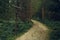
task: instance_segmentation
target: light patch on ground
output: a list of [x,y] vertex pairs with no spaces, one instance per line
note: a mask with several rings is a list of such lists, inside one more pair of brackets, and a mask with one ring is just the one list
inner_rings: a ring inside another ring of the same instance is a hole
[[48,40],[49,38],[49,29],[43,24],[37,21],[33,20],[31,20],[33,23],[33,27],[29,30],[27,31],[29,32],[27,32],[23,35],[15,39],[18,40]]

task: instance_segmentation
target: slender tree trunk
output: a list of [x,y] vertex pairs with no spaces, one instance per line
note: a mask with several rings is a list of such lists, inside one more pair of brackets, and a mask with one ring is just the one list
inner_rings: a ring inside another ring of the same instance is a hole
[[42,20],[46,19],[45,18],[45,6],[46,0],[43,0],[42,9]]
[[31,0],[28,0],[27,10],[28,9],[27,11],[28,21],[31,21],[32,15],[33,15],[32,10],[32,5]]
[[19,7],[19,0],[16,1],[16,5],[17,7],[16,7],[16,12],[15,17],[16,15],[15,22],[15,35],[17,33],[18,27],[18,15],[19,11],[18,13],[19,9],[18,7],[17,9],[18,6]]
[[42,8],[42,20],[46,19],[45,18],[45,11],[43,6]]

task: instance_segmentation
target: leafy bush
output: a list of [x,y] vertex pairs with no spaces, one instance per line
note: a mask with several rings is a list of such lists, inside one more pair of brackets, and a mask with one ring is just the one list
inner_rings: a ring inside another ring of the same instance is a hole
[[32,24],[30,21],[30,23],[26,22],[24,23],[20,21],[18,24],[18,29],[16,33],[15,33],[14,29],[15,31],[15,25],[17,24],[10,22],[3,22],[3,20],[0,24],[0,40],[14,40],[15,38],[14,39],[15,35],[17,35],[27,32],[28,29],[31,28]]

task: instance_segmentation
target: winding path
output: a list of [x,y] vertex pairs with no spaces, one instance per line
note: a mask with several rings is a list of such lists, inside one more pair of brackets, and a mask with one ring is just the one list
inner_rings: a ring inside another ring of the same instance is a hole
[[27,31],[29,32],[27,32],[23,35],[20,37],[16,38],[16,40],[48,40],[49,38],[49,29],[43,24],[35,20],[31,20],[33,23],[33,27],[29,30]]

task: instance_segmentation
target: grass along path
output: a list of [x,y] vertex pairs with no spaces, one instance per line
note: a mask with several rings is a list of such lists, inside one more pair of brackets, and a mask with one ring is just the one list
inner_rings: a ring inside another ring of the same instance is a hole
[[35,20],[31,20],[33,23],[33,25],[31,29],[29,30],[27,31],[29,32],[27,32],[23,35],[19,37],[16,38],[16,40],[49,40],[49,32],[50,30],[43,24]]

